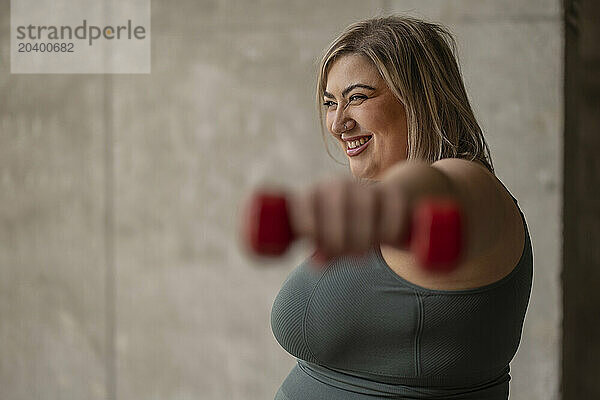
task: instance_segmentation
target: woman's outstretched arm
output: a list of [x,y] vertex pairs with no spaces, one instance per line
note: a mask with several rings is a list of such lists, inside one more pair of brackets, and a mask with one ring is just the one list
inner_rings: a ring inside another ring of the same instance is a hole
[[381,182],[384,191],[399,190],[409,199],[410,207],[421,197],[432,195],[439,195],[451,197],[458,203],[463,213],[465,222],[464,231],[466,246],[463,251],[463,256],[465,260],[477,258],[488,252],[517,227],[522,226],[520,214],[510,195],[499,180],[480,163],[456,158],[446,158],[430,164],[412,161],[399,163],[387,171]]
[[451,158],[438,161],[432,164],[418,161],[405,161],[392,166],[384,175],[381,181],[374,185],[360,185],[348,178],[338,178],[320,182],[292,198],[291,219],[301,235],[313,239],[320,252],[328,256],[334,256],[346,253],[359,253],[367,250],[374,242],[393,245],[400,248],[409,228],[409,217],[415,204],[422,198],[434,196],[451,198],[459,204],[465,219],[464,231],[466,246],[463,250],[463,260],[476,259],[505,242],[506,247],[519,247],[509,240],[522,226],[519,213],[509,194],[495,176],[477,162]]

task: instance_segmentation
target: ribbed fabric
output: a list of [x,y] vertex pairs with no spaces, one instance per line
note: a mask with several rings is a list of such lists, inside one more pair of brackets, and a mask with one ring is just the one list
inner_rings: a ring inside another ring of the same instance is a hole
[[400,277],[387,265],[377,245],[364,255],[340,257],[331,261],[323,270],[315,267],[308,258],[288,276],[274,302],[271,314],[271,325],[274,336],[283,348],[299,360],[285,380],[276,395],[275,400],[318,400],[413,399],[492,399],[504,400],[508,399],[509,365],[518,347],[530,294],[533,272],[533,256],[526,220],[521,212],[525,233],[525,245],[519,262],[509,274],[498,281],[480,288],[456,291],[443,291],[423,288]]

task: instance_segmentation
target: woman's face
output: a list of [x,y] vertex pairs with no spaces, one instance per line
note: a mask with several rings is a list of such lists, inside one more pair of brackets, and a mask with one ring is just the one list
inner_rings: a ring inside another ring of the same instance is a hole
[[323,99],[326,110],[326,123],[328,131],[334,136],[348,157],[352,174],[357,177],[376,180],[380,179],[386,169],[398,162],[407,158],[407,126],[404,106],[393,94],[370,60],[359,54],[350,54],[341,57],[334,61],[329,70]]

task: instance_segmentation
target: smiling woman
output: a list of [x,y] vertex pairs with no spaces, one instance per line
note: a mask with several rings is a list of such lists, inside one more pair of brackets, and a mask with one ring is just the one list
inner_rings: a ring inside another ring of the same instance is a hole
[[369,59],[359,54],[348,54],[335,61],[329,70],[326,89],[323,93],[327,128],[336,138],[349,157],[352,174],[357,177],[371,179],[380,179],[383,172],[394,164],[407,158],[407,131],[406,116],[402,102],[396,98]]
[[[525,219],[515,199],[495,175],[488,147],[472,111],[454,55],[452,36],[441,26],[400,15],[364,20],[349,26],[323,54],[317,85],[317,97],[321,120],[347,156],[353,178],[375,184],[364,185],[345,179],[321,182],[291,200],[291,225],[305,236],[314,239],[320,253],[329,257],[321,270],[313,256],[300,265],[288,276],[273,304],[270,323],[276,340],[299,360],[276,393],[275,400],[460,399],[507,400],[509,389],[509,364],[517,351],[530,294],[533,272],[533,252]],[[422,198],[444,196],[459,204],[466,220],[463,234],[468,239],[457,269],[435,274],[422,269],[403,243],[411,229],[408,217]]]
[[[398,121],[394,128],[406,137],[406,154],[402,152],[396,158],[425,160],[430,162],[449,157],[457,157],[478,161],[493,173],[493,166],[488,146],[471,108],[454,54],[456,46],[452,35],[442,26],[408,17],[373,19],[356,23],[348,27],[327,49],[322,58],[317,81],[316,95],[320,119],[323,120],[323,103],[330,132],[340,134],[345,122],[348,129],[354,129],[351,115],[345,115],[343,111],[354,112],[354,105],[362,105],[365,100],[377,95],[383,95],[383,101],[392,100],[384,110],[405,121]],[[365,83],[374,90],[367,88],[348,103],[351,88],[360,83]],[[345,90],[334,94],[330,91],[346,82]],[[338,110],[336,106],[341,100],[345,106]],[[333,122],[342,123],[334,126]]]

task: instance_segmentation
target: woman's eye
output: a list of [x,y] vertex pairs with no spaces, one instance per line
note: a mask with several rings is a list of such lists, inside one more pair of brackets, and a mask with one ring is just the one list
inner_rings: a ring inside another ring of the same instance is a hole
[[359,94],[350,96],[349,100],[350,102],[354,102],[361,101],[367,98],[367,97],[363,95],[357,95]]
[[335,105],[336,104],[332,101],[324,101],[323,104],[326,108],[330,108],[330,107]]

